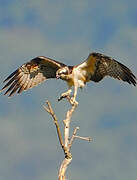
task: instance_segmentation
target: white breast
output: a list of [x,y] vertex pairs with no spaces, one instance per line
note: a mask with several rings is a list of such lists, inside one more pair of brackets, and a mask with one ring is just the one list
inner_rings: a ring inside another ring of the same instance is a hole
[[84,78],[85,80],[86,72],[87,71],[82,70],[82,71],[77,68],[74,68],[73,74],[74,78],[74,82],[77,83],[78,87],[82,88],[83,86],[84,88],[85,84],[83,80]]

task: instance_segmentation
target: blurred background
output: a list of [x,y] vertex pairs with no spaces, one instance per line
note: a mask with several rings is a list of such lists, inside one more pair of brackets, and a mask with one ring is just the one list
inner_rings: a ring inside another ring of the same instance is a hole
[[[137,76],[137,1],[120,0],[68,0],[24,0],[20,1],[14,0],[0,0],[0,87],[3,86],[3,80],[12,72],[21,65],[26,62],[37,56],[46,56],[60,61],[70,65],[75,65],[80,63],[85,60],[90,52],[95,51],[103,53],[116,59],[130,68]],[[98,180],[136,180],[137,176],[137,89],[131,85],[112,79],[106,78],[98,84],[93,82],[89,83],[82,91],[80,89],[78,96],[79,105],[73,116],[71,124],[71,132],[76,126],[80,126],[79,135],[93,137],[94,141],[90,143],[84,141],[76,140],[72,148],[73,161],[69,167],[67,174],[68,179],[72,179],[87,180],[91,179]],[[41,85],[10,99],[0,93],[0,180],[34,180],[57,179],[57,171],[64,156],[58,141],[55,128],[53,121],[47,112],[45,112],[42,106],[49,99],[62,126],[62,121],[65,117],[65,113],[69,107],[65,100],[57,102],[58,95],[66,90],[67,86],[62,80],[52,80],[46,82]]]

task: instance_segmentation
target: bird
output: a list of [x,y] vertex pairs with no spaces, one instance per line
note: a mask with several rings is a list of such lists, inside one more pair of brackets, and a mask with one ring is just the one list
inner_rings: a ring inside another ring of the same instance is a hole
[[19,94],[23,91],[25,91],[34,87],[46,80],[54,78],[56,79],[60,79],[66,81],[68,86],[68,90],[66,92],[62,93],[59,99],[57,100],[61,100],[61,99],[71,95],[72,91],[72,87],[74,87],[74,91],[72,96],[71,97],[71,103],[74,104],[78,104],[77,100],[76,99],[78,88],[83,88],[86,84],[86,83],[91,81],[95,82],[99,82],[107,76],[111,77],[115,79],[124,81],[135,86],[136,86],[136,81],[137,79],[130,69],[123,64],[112,58],[103,54],[95,52],[91,52],[93,53],[90,53],[86,60],[85,60],[81,63],[77,65],[71,66],[65,65],[65,64],[47,57],[43,56],[39,56],[32,59],[29,62],[25,63],[12,73],[4,80],[5,86],[0,90],[1,92],[7,89],[4,95],[9,95],[9,97],[13,96],[16,92]]

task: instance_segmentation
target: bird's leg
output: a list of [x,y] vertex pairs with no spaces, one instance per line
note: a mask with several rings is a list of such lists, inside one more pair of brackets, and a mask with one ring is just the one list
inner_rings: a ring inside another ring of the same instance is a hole
[[69,88],[68,91],[65,92],[61,94],[61,95],[58,99],[58,101],[62,100],[63,98],[70,97],[71,92],[72,92],[71,88]]
[[76,83],[74,86],[74,93],[70,100],[71,104],[74,105],[78,105],[78,101],[77,103],[76,98],[78,89],[78,85]]

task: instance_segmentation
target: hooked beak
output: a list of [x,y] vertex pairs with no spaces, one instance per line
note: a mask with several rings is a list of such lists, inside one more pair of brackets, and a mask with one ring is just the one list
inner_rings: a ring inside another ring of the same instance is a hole
[[57,74],[56,77],[58,80],[60,77],[60,75]]

